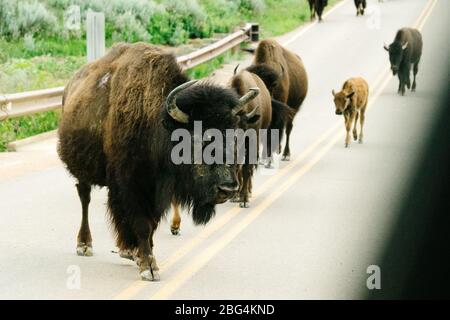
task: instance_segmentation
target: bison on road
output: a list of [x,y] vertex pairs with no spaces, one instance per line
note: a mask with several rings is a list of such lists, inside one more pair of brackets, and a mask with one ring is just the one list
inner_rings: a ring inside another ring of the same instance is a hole
[[268,39],[260,42],[254,53],[254,59],[251,66],[246,69],[259,76],[263,81],[274,99],[287,105],[292,109],[293,116],[289,118],[286,124],[286,143],[283,152],[283,156],[282,160],[287,161],[290,159],[290,149],[289,142],[290,136],[293,126],[293,119],[295,115],[299,110],[306,96],[308,88],[308,79],[306,71],[301,58],[297,55],[283,47],[279,43],[272,39]]
[[344,83],[341,91],[337,93],[332,89],[332,94],[334,98],[335,108],[336,106],[335,113],[338,115],[344,115],[346,132],[345,147],[348,147],[350,143],[350,131],[353,124],[353,137],[355,141],[358,140],[357,126],[358,116],[360,119],[360,126],[359,143],[363,143],[363,129],[365,117],[365,113],[368,102],[369,88],[367,82],[362,78],[351,78]]
[[153,252],[153,235],[159,223],[173,200],[192,209],[193,220],[197,224],[207,223],[214,214],[216,204],[225,202],[233,196],[239,188],[235,165],[219,164],[174,164],[170,153],[177,142],[172,141],[172,133],[179,128],[192,133],[195,121],[201,121],[203,130],[214,128],[223,132],[227,129],[236,129],[243,115],[241,110],[258,94],[253,91],[240,98],[231,90],[205,83],[193,84],[182,71],[174,56],[149,44],[116,44],[104,57],[81,68],[65,88],[63,99],[63,112],[58,132],[59,136],[58,153],[68,170],[77,180],[77,188],[82,207],[82,221],[78,236],[77,251],[79,255],[92,255],[92,241],[88,220],[88,209],[92,185],[108,187],[108,210],[121,254],[136,261],[142,280],[159,280],[158,269]]
[[[422,54],[423,42],[421,33],[417,30],[412,28],[402,28],[397,33],[393,43],[388,46],[384,44],[384,49],[388,52],[392,71],[394,76],[398,74],[399,82],[398,93],[403,96],[405,93],[405,87],[414,92],[416,89],[416,76],[418,72],[420,60]],[[410,80],[411,66],[413,66],[413,80],[412,87]]]

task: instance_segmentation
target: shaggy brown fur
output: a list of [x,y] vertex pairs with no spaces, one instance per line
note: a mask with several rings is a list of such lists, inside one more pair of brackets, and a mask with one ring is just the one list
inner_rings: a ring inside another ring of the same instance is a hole
[[[251,88],[256,87],[260,89],[260,94],[250,103],[246,107],[245,112],[249,112],[257,108],[256,114],[257,120],[247,125],[245,129],[254,129],[257,133],[257,139],[259,142],[259,129],[269,129],[271,122],[272,115],[271,96],[264,83],[258,76],[247,71],[244,70],[234,75],[231,81],[231,87],[237,92],[238,96],[243,96]],[[246,208],[249,206],[249,196],[252,192],[251,187],[251,180],[253,175],[254,165],[247,162],[238,170],[238,177],[240,180],[240,190],[238,199],[241,207]],[[248,154],[249,148],[246,148],[246,160],[248,160]]]
[[[274,99],[286,104],[293,109],[295,113],[299,111],[302,104],[306,96],[308,88],[308,78],[302,60],[297,55],[286,49],[273,39],[261,41],[257,47],[252,65],[247,70],[258,75],[265,83],[272,95]],[[283,160],[290,160],[289,138],[293,127],[293,118],[286,123],[286,144],[283,153]]]
[[192,86],[180,92],[176,98],[177,107],[189,116],[189,123],[181,123],[172,118],[166,110],[165,102],[168,94],[176,87],[188,81],[178,65],[174,56],[146,43],[116,45],[102,58],[81,68],[66,87],[64,94],[64,110],[60,124],[58,153],[70,172],[78,181],[77,187],[82,206],[82,224],[79,232],[77,251],[80,255],[92,255],[92,242],[88,222],[88,209],[91,185],[108,186],[108,208],[117,237],[117,244],[121,251],[134,253],[133,257],[139,266],[142,278],[146,280],[158,280],[156,261],[153,256],[153,234],[161,218],[169,207],[172,200],[184,206],[190,206],[195,223],[207,223],[214,214],[215,204],[224,202],[233,196],[238,187],[235,166],[174,164],[170,157],[173,146],[179,142],[171,142],[171,132],[179,127],[192,131],[194,121],[202,121],[203,130],[214,128],[221,130],[236,129],[240,119],[232,110],[240,104],[238,96],[231,90],[205,83]]
[[358,117],[360,117],[360,125],[361,127],[359,137],[359,143],[363,143],[363,129],[365,118],[365,113],[368,102],[369,88],[367,82],[362,78],[351,78],[344,83],[341,91],[337,93],[333,90],[332,92],[336,109],[335,112],[338,115],[344,115],[346,132],[345,147],[348,147],[350,143],[350,131],[354,122],[353,133],[353,137],[355,141],[358,140],[357,125]]

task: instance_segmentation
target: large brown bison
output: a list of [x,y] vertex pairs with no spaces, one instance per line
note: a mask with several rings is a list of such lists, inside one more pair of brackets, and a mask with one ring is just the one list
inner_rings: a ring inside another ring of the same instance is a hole
[[[241,182],[240,191],[238,198],[241,207],[245,208],[249,207],[249,198],[251,194],[253,170],[259,159],[259,148],[260,142],[263,142],[263,154],[267,159],[266,168],[271,168],[272,164],[272,153],[278,149],[279,141],[272,141],[272,131],[277,129],[279,138],[281,138],[285,124],[293,115],[292,110],[286,105],[272,98],[265,84],[259,76],[246,70],[243,70],[237,73],[235,68],[235,73],[231,80],[231,88],[235,90],[240,97],[244,96],[251,88],[259,88],[260,94],[245,107],[244,111],[249,114],[256,111],[256,114],[251,119],[247,119],[239,126],[243,129],[253,129],[256,133],[256,160],[254,164],[250,160],[250,154],[251,146],[245,144],[245,162],[240,170],[238,170],[238,176]],[[262,130],[267,130],[267,134],[261,136]]]
[[[306,96],[308,88],[308,80],[306,70],[300,57],[282,46],[273,39],[267,39],[260,42],[254,53],[254,59],[252,65],[246,69],[259,76],[263,81],[274,99],[286,104],[293,109],[294,116],[298,112]],[[293,126],[293,116],[286,122],[286,142],[282,160],[288,161],[290,158],[290,151],[289,142],[290,136]]]
[[77,187],[82,206],[82,221],[78,236],[77,251],[78,255],[92,255],[92,240],[88,222],[88,209],[92,185],[108,187],[108,209],[117,237],[117,245],[123,254],[134,259],[139,267],[142,280],[159,280],[158,269],[153,253],[153,235],[160,220],[168,209],[172,200],[182,205],[191,207],[193,219],[196,224],[206,224],[214,214],[216,204],[224,202],[234,196],[238,188],[235,165],[175,164],[171,158],[171,150],[177,142],[172,140],[173,131],[181,128],[192,132],[195,121],[202,121],[203,131],[213,127],[223,132],[227,129],[235,129],[246,115],[242,111],[243,107],[257,95],[257,91],[252,91],[240,98],[231,90],[205,83],[193,84],[182,71],[173,55],[145,43],[116,45],[104,57],[81,68],[66,87],[63,99],[63,112],[60,124],[58,153],[70,172],[78,180]]

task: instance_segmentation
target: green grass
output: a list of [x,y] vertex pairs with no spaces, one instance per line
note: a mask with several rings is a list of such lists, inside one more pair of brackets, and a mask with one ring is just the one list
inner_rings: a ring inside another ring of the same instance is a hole
[[12,59],[1,65],[0,74],[0,93],[11,93],[42,89],[60,86],[64,86],[76,70],[80,68],[87,60],[83,57],[77,57],[73,56],[63,57],[42,56],[29,59]]
[[0,152],[7,150],[7,144],[12,141],[18,140],[41,133],[53,130],[57,128],[60,111],[50,111],[48,112],[40,113],[38,114],[0,121]]

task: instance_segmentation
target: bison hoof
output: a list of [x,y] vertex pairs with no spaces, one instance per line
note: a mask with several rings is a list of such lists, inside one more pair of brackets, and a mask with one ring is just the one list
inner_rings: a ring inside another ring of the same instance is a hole
[[129,250],[120,250],[119,252],[119,256],[122,258],[127,259],[133,261],[135,260],[134,257],[133,253]]
[[345,148],[348,148],[349,146],[349,144],[347,143],[345,143]]
[[285,155],[282,157],[282,161],[290,161],[290,155]]
[[249,208],[250,206],[249,202],[244,202],[246,201],[242,202],[241,201],[240,206],[242,208]]
[[171,231],[172,235],[180,235],[180,228],[178,227],[171,227]]
[[358,144],[363,144],[363,140],[361,139],[360,138],[358,142],[360,143]]
[[79,243],[76,249],[78,257],[79,256],[93,256],[93,252],[92,245],[90,245],[83,243]]
[[158,272],[149,270],[145,270],[141,272],[140,273],[141,279],[145,281],[160,281],[160,276]]

